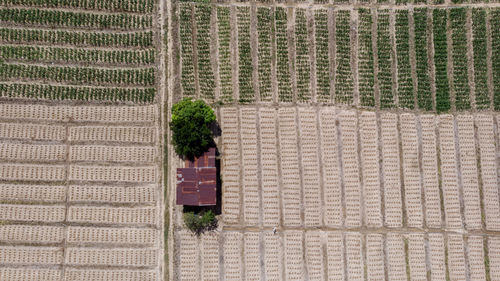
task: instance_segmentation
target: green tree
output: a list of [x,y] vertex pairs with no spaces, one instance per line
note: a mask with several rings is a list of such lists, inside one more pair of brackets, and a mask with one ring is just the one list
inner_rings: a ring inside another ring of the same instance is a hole
[[193,101],[189,98],[185,98],[172,106],[172,120],[170,123],[170,127],[173,133],[172,140],[176,152],[180,157],[190,159],[200,156],[213,144],[213,134],[209,127],[216,119],[214,112],[204,101],[200,100]]
[[202,211],[198,214],[191,212],[184,213],[184,222],[187,228],[197,235],[217,228],[217,220],[214,213],[210,210],[206,211]]

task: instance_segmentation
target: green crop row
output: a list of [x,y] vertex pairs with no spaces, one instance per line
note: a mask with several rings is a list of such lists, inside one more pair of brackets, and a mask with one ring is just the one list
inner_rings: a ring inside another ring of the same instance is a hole
[[257,8],[257,20],[258,42],[258,64],[259,86],[260,97],[262,101],[268,101],[272,100],[271,64],[272,62],[271,55],[271,35],[273,31],[272,12],[270,8],[262,7]]
[[415,40],[416,69],[417,79],[417,94],[418,108],[429,111],[433,109],[432,97],[431,93],[429,71],[427,47],[428,26],[427,21],[428,21],[427,14],[427,8],[419,8],[414,11]]
[[218,38],[218,69],[220,81],[220,97],[223,102],[231,102],[233,99],[232,76],[231,56],[230,49],[230,38],[231,34],[230,23],[230,11],[228,7],[217,7],[217,16]]
[[490,16],[491,38],[492,60],[493,87],[494,93],[494,106],[495,110],[500,110],[500,27],[500,8],[495,8],[491,10]]
[[466,12],[465,8],[454,8],[449,10],[450,12],[450,22],[452,41],[453,76],[453,90],[455,94],[455,104],[457,110],[467,110],[471,108],[470,101],[470,90],[468,78],[467,46],[466,27]]
[[238,37],[239,68],[239,101],[243,103],[251,102],[255,100],[254,94],[253,81],[252,79],[253,75],[253,70],[250,40],[250,7],[237,7],[237,15]]
[[153,34],[151,31],[147,32],[121,33],[82,32],[58,31],[23,29],[16,29],[0,28],[0,38],[3,43],[47,44],[56,45],[66,45],[100,47],[135,47],[148,48],[153,46]]
[[374,60],[373,55],[372,32],[372,28],[373,20],[372,15],[369,9],[359,9],[359,25],[358,29],[359,37],[358,66],[359,83],[360,103],[362,106],[375,107],[374,86]]
[[276,39],[277,65],[278,91],[279,101],[286,102],[293,102],[293,95],[291,87],[291,83],[289,67],[288,48],[287,25],[287,13],[286,8],[276,7],[275,13]]
[[446,9],[435,9],[433,12],[433,28],[434,50],[435,79],[436,83],[436,110],[439,112],[445,112],[449,110],[450,106],[449,85],[447,72],[448,64],[446,29],[447,24],[447,13]]
[[189,5],[180,5],[180,13],[179,18],[180,34],[179,34],[181,46],[181,81],[183,93],[184,96],[195,96],[194,64],[193,57],[193,39],[192,16],[192,7]]
[[399,105],[400,107],[413,109],[414,107],[413,80],[412,82],[409,48],[409,17],[408,10],[397,10],[396,13],[395,32],[396,36],[397,68],[398,85],[397,92],[398,90]]
[[198,67],[198,78],[201,96],[208,101],[213,101],[215,96],[214,94],[215,86],[214,74],[211,63],[210,43],[210,32],[212,9],[210,5],[196,5],[195,10],[196,28]]
[[106,64],[137,65],[145,65],[155,63],[155,50],[151,49],[143,51],[125,50],[110,50],[88,49],[42,47],[32,46],[5,46],[0,46],[0,57],[6,60],[10,60],[34,62],[34,61],[51,62],[63,63],[64,62],[77,63]]
[[133,85],[140,86],[153,86],[155,82],[155,73],[154,68],[138,69],[104,69],[77,67],[62,67],[15,64],[8,64],[2,63],[0,66],[0,79],[26,79],[30,81],[48,81],[65,83],[103,85],[116,85],[129,86]]
[[488,81],[487,70],[487,55],[486,22],[486,12],[484,9],[474,8],[472,11],[472,34],[473,38],[472,42],[473,46],[474,70],[475,98],[476,108],[481,109],[485,109],[489,108],[491,103],[488,92],[487,79]]
[[10,8],[2,8],[0,11],[0,22],[3,24],[40,25],[54,27],[68,27],[83,28],[106,29],[123,29],[127,30],[138,29],[146,29],[152,27],[152,17],[148,15],[112,14],[105,15],[79,12],[70,12],[54,10],[28,9]]
[[326,10],[316,10],[314,18],[315,22],[315,35],[316,57],[316,84],[317,102],[330,102],[330,75],[329,70],[330,66],[329,49],[328,14],[327,16]]
[[153,0],[0,0],[0,5],[6,6],[15,5],[51,8],[60,8],[81,9],[105,11],[120,12],[152,13],[155,1]]
[[143,89],[133,88],[114,88],[76,87],[43,85],[9,84],[0,83],[0,96],[7,98],[25,98],[43,100],[68,100],[91,101],[127,102],[143,104],[154,102],[156,90],[155,88],[147,88]]
[[389,26],[390,20],[388,10],[380,10],[378,15],[377,28],[378,74],[378,82],[380,94],[380,108],[389,108],[394,107],[393,81],[392,80],[392,60],[393,62],[391,40]]
[[336,59],[337,61],[335,81],[335,101],[338,103],[349,104],[353,104],[353,76],[351,66],[351,51],[350,28],[351,11],[346,10],[341,10],[336,12],[335,24],[336,50]]
[[295,22],[295,29],[296,67],[297,95],[298,101],[307,101],[311,99],[310,82],[310,69],[309,46],[307,24],[306,14],[304,9],[300,8],[296,9]]

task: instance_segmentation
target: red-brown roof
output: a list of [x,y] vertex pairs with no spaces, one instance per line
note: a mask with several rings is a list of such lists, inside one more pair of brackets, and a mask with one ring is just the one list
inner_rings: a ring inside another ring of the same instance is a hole
[[193,161],[185,160],[185,168],[177,168],[177,196],[176,201],[177,205],[205,206],[210,205],[216,205],[216,176],[215,153],[215,148],[211,148],[201,156]]

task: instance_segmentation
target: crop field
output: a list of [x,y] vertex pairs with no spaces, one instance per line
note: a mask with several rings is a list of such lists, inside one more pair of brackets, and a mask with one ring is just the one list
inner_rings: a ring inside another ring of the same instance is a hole
[[[500,30],[500,7],[497,2],[461,1],[351,1],[321,0],[187,1],[177,0],[171,6],[171,65],[169,84],[172,103],[186,96],[203,99],[215,107],[221,132],[216,141],[220,157],[221,191],[221,212],[218,230],[195,236],[184,227],[181,206],[172,206],[172,280],[500,280],[500,92]],[[174,160],[169,171],[169,185],[175,187],[175,168],[183,164]],[[203,19],[198,16],[199,9],[210,14]],[[199,41],[210,46],[209,54]]]
[[162,154],[160,95],[160,49],[158,1],[152,0],[80,0],[76,1],[0,0],[0,280],[19,281],[98,280],[163,280],[163,189],[161,184]]

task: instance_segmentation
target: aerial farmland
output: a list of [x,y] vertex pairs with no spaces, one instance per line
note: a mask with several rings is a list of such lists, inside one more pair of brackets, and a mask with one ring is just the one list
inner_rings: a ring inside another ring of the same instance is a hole
[[[171,280],[500,280],[500,205],[499,201],[500,155],[500,7],[498,3],[486,1],[343,1],[321,0],[179,1],[168,4],[169,26],[168,101],[174,103],[186,97],[204,100],[215,108],[221,133],[216,139],[220,160],[222,199],[218,229],[197,236],[187,230],[182,219],[182,206],[176,206],[170,198],[169,260]],[[167,178],[170,193],[175,192],[175,169],[183,163],[171,158]]]
[[[481,0],[191,0],[0,0],[0,281],[68,281],[253,280],[471,280],[500,281],[500,2]],[[176,204],[177,169],[187,164],[177,154],[172,143],[172,106],[185,98],[203,101],[213,109],[217,120],[215,132],[217,183],[217,226],[209,231],[194,234],[185,223],[186,206]]]
[[1,0],[0,5],[0,280],[10,281],[105,280],[163,280],[164,271],[163,238],[162,133],[161,105],[162,101],[162,60],[160,3],[152,0],[126,1],[119,0],[73,1]]

